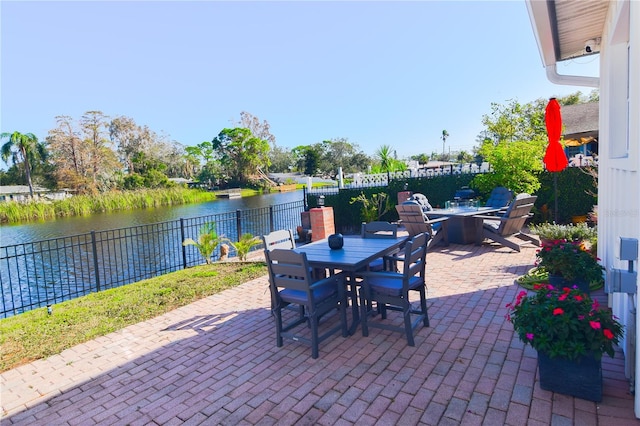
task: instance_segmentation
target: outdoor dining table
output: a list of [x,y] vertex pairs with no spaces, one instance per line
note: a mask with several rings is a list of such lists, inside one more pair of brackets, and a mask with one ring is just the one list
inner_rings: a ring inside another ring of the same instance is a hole
[[439,209],[434,209],[427,212],[427,215],[431,217],[439,217],[448,216],[448,233],[449,243],[466,244],[478,243],[477,238],[477,222],[473,216],[484,215],[499,212],[501,208],[485,207],[455,207],[457,208]]
[[359,322],[359,315],[358,300],[355,280],[357,271],[363,271],[367,269],[369,264],[374,260],[394,252],[398,249],[408,240],[409,236],[399,236],[395,238],[363,238],[359,236],[345,236],[343,247],[339,249],[330,249],[327,239],[320,240],[295,248],[294,251],[306,253],[309,264],[313,269],[328,269],[331,273],[336,270],[344,271],[349,278],[348,282],[352,308],[353,318],[349,333],[353,334]]

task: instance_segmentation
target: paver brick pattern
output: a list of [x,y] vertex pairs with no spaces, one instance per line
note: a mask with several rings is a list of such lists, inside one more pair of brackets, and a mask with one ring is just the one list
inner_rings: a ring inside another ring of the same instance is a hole
[[[520,288],[513,281],[534,265],[535,247],[525,247],[520,253],[495,245],[454,245],[433,248],[427,255],[428,306],[431,326],[416,329],[416,347],[409,347],[403,334],[371,328],[369,337],[362,337],[361,330],[345,339],[338,334],[321,344],[319,359],[313,360],[307,345],[285,339],[284,346],[277,349],[266,276],[191,304],[161,316],[77,346],[44,360],[39,360],[1,374],[2,425],[153,424],[269,425],[273,424],[366,425],[372,424],[433,425],[638,425],[620,350],[615,359],[603,358],[604,380],[604,401],[595,403],[541,390],[538,383],[536,352],[519,341],[504,318],[506,304],[514,300]],[[396,313],[390,312],[387,321],[402,322]],[[338,320],[335,314],[327,323]]]

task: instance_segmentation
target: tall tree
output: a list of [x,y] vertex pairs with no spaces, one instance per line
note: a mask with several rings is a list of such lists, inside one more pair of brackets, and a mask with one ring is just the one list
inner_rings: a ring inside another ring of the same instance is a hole
[[270,149],[269,153],[269,157],[270,163],[269,171],[277,173],[285,173],[290,172],[295,165],[294,157],[292,153],[289,149],[280,147],[279,146],[275,146]]
[[81,127],[85,137],[85,141],[89,155],[90,167],[90,171],[94,184],[97,184],[99,175],[103,168],[107,156],[113,156],[113,152],[109,153],[107,150],[108,139],[106,137],[105,132],[108,127],[108,117],[104,115],[101,111],[87,111],[81,118]]
[[243,110],[240,114],[241,118],[239,122],[235,123],[237,127],[249,129],[254,136],[260,139],[267,141],[272,147],[276,147],[276,140],[275,136],[270,133],[270,127],[269,123],[265,119],[261,122],[257,117]]
[[269,144],[267,141],[254,136],[248,128],[235,128],[233,129],[223,129],[219,134],[212,142],[213,148],[217,153],[221,163],[231,180],[240,183],[247,183],[251,177],[256,177],[260,172],[261,167],[268,167],[269,163],[268,153],[269,151]]
[[540,99],[526,104],[522,104],[515,100],[509,100],[508,104],[504,105],[496,103],[491,104],[492,113],[483,116],[482,122],[486,129],[485,138],[492,140],[494,144],[504,141],[514,141],[537,140],[545,137],[546,133],[546,129],[544,119],[544,111],[546,104],[545,99]]
[[33,197],[33,187],[31,175],[32,168],[31,163],[41,153],[38,149],[38,141],[36,136],[31,133],[22,134],[16,131],[12,133],[1,133],[0,139],[8,139],[2,146],[0,150],[2,158],[7,164],[10,158],[14,164],[22,164],[24,168],[25,176],[29,189],[31,197]]

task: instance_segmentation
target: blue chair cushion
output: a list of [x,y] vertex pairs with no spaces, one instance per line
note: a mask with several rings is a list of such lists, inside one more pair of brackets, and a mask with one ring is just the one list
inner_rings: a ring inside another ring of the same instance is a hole
[[[285,301],[290,303],[294,303],[302,305],[309,304],[306,292],[302,290],[284,289],[279,292],[281,298]],[[328,282],[313,289],[314,298],[317,300],[321,300],[330,297],[338,291],[335,282]]]
[[[367,278],[370,289],[374,292],[391,296],[398,296],[402,295],[402,279],[389,278],[382,276],[371,276]],[[409,289],[416,289],[423,285],[420,277],[414,276],[409,281]]]

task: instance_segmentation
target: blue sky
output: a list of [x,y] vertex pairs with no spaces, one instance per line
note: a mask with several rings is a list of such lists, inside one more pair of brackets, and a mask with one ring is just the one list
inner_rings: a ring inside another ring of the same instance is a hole
[[[112,117],[124,115],[187,146],[210,140],[238,119],[242,110],[268,121],[279,146],[291,148],[334,138],[346,138],[371,156],[383,143],[391,146],[400,158],[416,154],[442,152],[442,129],[450,133],[445,150],[471,150],[480,131],[482,115],[490,112],[491,102],[506,103],[513,98],[523,103],[576,92],[590,93],[591,88],[553,85],[546,78],[524,1],[320,2],[223,2],[219,1],[171,2],[129,1],[101,2],[1,1],[0,131],[33,133],[43,141],[59,114],[79,119],[84,112],[97,109]],[[597,75],[597,59],[583,58],[567,67],[559,66],[559,73]]]

